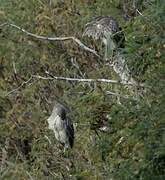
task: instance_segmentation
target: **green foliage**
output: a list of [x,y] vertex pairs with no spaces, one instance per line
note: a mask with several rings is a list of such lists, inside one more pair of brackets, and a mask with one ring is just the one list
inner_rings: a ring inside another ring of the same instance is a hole
[[[55,0],[48,1],[42,0],[0,0],[0,24],[8,21],[22,27],[30,32],[51,37],[59,36],[75,36],[90,47],[102,48],[95,42],[81,38],[84,25],[94,16],[103,15],[112,15],[117,19],[123,28],[126,39],[126,46],[123,50],[129,67],[135,79],[147,86],[142,93],[142,97],[137,101],[131,98],[129,90],[119,85],[96,83],[83,83],[45,80],[29,79],[32,74],[46,76],[45,71],[57,76],[84,78],[99,78],[116,79],[116,74],[108,67],[98,62],[95,57],[81,49],[71,42],[54,42],[42,41],[27,36],[23,33],[9,26],[0,27],[0,179],[81,179],[85,180],[102,179],[133,179],[156,180],[165,178],[165,110],[164,106],[165,98],[165,82],[164,75],[165,71],[164,54],[165,45],[164,38],[164,12],[165,6],[163,1],[134,0],[95,0],[69,0],[65,1]],[[70,115],[77,124],[74,148],[65,153],[60,150],[52,132],[48,130],[47,117],[50,115],[55,98],[67,103],[72,111]],[[107,90],[123,95],[130,95],[129,99],[120,97],[120,105],[116,96],[106,95]],[[71,61],[74,57],[79,67],[75,67]],[[130,16],[129,21],[123,20],[125,15]],[[108,127],[107,131],[100,131],[103,126]]]

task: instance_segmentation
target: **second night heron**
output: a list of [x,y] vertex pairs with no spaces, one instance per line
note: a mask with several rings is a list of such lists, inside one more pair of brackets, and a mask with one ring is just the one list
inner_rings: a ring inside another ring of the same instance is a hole
[[86,24],[85,29],[83,35],[84,36],[92,37],[94,39],[101,39],[105,46],[105,58],[109,58],[108,57],[112,52],[114,49],[119,48],[123,48],[124,46],[124,44],[125,38],[121,28],[118,23],[113,17],[109,16],[101,16],[94,18],[92,21]]
[[53,130],[54,133],[57,140],[63,145],[65,149],[71,147],[71,148],[73,147],[74,139],[74,129],[72,121],[67,117],[67,114],[68,110],[65,106],[60,103],[56,102],[53,109],[52,114],[50,116],[47,120],[47,121],[49,125],[49,129]]

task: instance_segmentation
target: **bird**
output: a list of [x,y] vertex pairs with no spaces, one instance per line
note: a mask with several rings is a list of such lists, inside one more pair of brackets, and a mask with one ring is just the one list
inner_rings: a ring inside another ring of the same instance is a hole
[[47,120],[49,127],[47,127],[51,130],[53,130],[55,137],[63,146],[64,147],[64,151],[70,147],[71,148],[73,147],[74,141],[74,129],[73,124],[70,118],[67,116],[68,110],[64,105],[58,102],[55,102],[55,104],[53,108],[53,110],[50,116]]
[[109,58],[108,57],[112,52],[114,49],[118,48],[122,48],[124,47],[125,37],[121,27],[119,25],[117,21],[113,17],[109,16],[99,16],[94,18],[93,19],[93,20],[85,25],[85,29],[83,33],[83,36],[86,36],[91,37],[96,40],[101,39],[103,43],[105,46],[105,58]]

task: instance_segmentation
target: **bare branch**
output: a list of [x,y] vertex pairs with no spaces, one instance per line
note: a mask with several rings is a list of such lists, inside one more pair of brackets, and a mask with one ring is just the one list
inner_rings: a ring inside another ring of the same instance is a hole
[[[136,85],[130,82],[121,82],[117,80],[103,79],[87,79],[83,78],[81,79],[77,78],[73,78],[63,77],[59,76],[59,77],[51,75],[51,74],[48,73],[50,72],[45,72],[51,77],[45,77],[38,75],[31,75],[31,76],[28,80],[23,82],[21,85],[7,93],[5,96],[8,96],[13,93],[21,89],[24,85],[28,84],[29,87],[32,83],[29,82],[34,78],[34,79],[51,80],[57,80],[70,81],[74,81],[88,83],[96,82],[107,83],[117,84],[124,85],[136,86]],[[115,92],[107,91],[104,92],[108,95],[112,95],[117,97],[121,97],[127,99],[131,98],[133,97],[130,97],[126,95],[122,95]],[[135,99],[133,98],[135,100],[137,99]]]
[[133,86],[136,84],[132,84],[131,82],[121,82],[117,80],[103,79],[85,79],[73,78],[58,76],[60,77],[54,76],[49,77],[45,77],[38,75],[33,75],[31,76],[38,79],[49,80],[61,80],[70,81],[85,82],[98,82],[107,83],[118,84],[129,85]]
[[66,41],[71,40],[75,42],[83,49],[86,51],[87,51],[93,54],[99,58],[99,59],[103,59],[101,57],[95,50],[88,47],[84,44],[78,39],[72,36],[66,37],[50,37],[42,36],[31,33],[20,27],[14,24],[10,23],[4,23],[0,25],[0,27],[5,26],[7,25],[15,28],[23,32],[28,36],[34,37],[34,38],[42,40],[55,41]]

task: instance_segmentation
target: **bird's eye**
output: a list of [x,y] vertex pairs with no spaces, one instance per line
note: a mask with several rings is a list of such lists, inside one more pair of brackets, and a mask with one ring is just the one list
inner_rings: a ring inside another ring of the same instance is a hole
[[97,24],[97,28],[100,29],[103,27],[99,24]]

